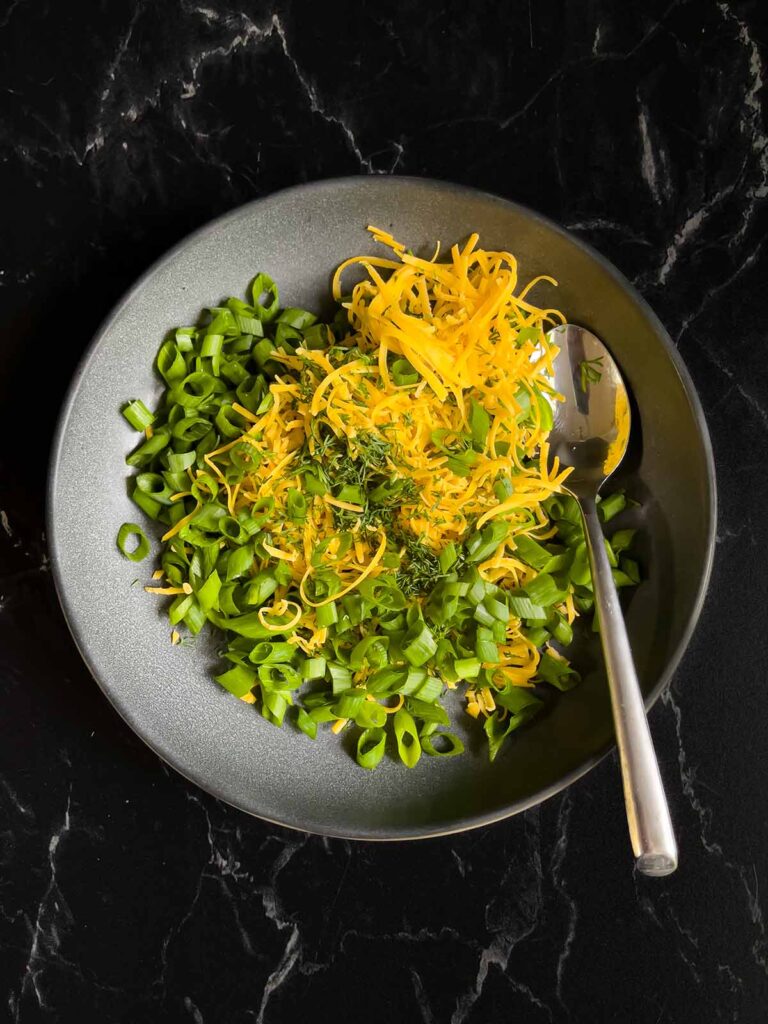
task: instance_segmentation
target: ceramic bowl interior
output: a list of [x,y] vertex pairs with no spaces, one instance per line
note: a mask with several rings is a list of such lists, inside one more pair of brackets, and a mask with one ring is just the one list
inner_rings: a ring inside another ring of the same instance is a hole
[[243,810],[275,822],[315,832],[371,839],[409,838],[444,833],[496,820],[535,804],[573,781],[611,747],[613,735],[608,695],[595,638],[582,642],[577,658],[584,682],[548,705],[546,712],[514,736],[494,764],[488,762],[481,732],[459,714],[469,753],[446,760],[424,757],[411,772],[387,758],[374,774],[358,769],[344,741],[324,732],[313,744],[290,726],[279,731],[211,681],[216,641],[202,636],[194,646],[172,647],[161,606],[131,582],[149,573],[120,558],[114,543],[119,524],[141,518],[127,496],[125,457],[136,438],[118,411],[125,400],[140,396],[149,403],[161,393],[151,365],[166,329],[194,321],[202,305],[243,293],[257,270],[265,269],[278,282],[285,304],[327,309],[331,271],[347,255],[375,250],[365,225],[383,226],[416,251],[432,252],[435,238],[449,244],[478,230],[484,248],[506,248],[517,254],[523,278],[546,273],[560,281],[554,302],[571,321],[588,327],[608,344],[632,389],[634,418],[630,451],[617,483],[642,505],[633,515],[641,529],[644,581],[630,601],[626,617],[644,693],[652,701],[674,671],[698,615],[709,572],[713,547],[715,494],[709,439],[693,386],[659,321],[627,281],[598,254],[547,220],[522,207],[479,192],[426,180],[370,177],[329,181],[287,190],[234,211],[187,238],[149,270],[103,324],[79,369],[63,410],[50,472],[49,533],[58,592],[72,633],[95,679],[130,726],[166,761],[203,788]]

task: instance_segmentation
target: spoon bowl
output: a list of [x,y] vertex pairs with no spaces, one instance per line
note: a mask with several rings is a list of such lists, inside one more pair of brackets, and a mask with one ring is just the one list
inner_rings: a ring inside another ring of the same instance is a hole
[[554,364],[553,387],[564,400],[556,402],[553,412],[554,425],[549,438],[550,458],[557,457],[561,465],[571,467],[572,472],[568,479],[568,488],[573,494],[598,490],[607,477],[618,467],[625,454],[631,427],[631,417],[627,391],[619,369],[606,347],[594,334],[578,326],[566,324],[549,331],[549,338],[561,351]]

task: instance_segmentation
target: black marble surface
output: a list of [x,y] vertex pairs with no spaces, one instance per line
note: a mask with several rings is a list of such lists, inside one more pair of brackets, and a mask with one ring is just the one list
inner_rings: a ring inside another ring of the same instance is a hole
[[[768,444],[766,10],[763,2],[556,2],[407,3],[189,0],[5,0],[0,6],[0,463],[0,714],[0,1018],[18,1022],[291,1022],[305,1019],[428,1024],[495,1024],[499,1022],[759,1022],[768,1019],[766,747],[768,739],[767,578],[764,533]],[[562,796],[499,826],[450,839],[394,846],[327,841],[270,827],[223,806],[165,768],[117,718],[81,664],[56,604],[43,535],[43,497],[49,436],[69,377],[98,322],[133,279],[163,250],[214,215],[282,186],[320,177],[358,173],[427,175],[465,182],[528,203],[590,240],[632,278],[665,321],[696,381],[714,438],[721,502],[716,565],[700,626],[671,688],[650,716],[680,837],[681,869],[667,880],[633,877],[616,762],[611,758]]]

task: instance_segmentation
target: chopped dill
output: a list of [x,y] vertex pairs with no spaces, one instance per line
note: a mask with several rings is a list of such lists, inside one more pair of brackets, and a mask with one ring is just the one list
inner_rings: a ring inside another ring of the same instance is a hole
[[401,533],[395,536],[404,551],[403,563],[396,575],[397,584],[404,594],[408,596],[415,596],[425,594],[431,590],[439,578],[443,575],[438,558],[418,537]]

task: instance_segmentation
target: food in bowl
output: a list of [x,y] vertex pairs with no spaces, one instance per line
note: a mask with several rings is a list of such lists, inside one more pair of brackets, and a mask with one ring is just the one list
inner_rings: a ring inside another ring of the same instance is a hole
[[[277,286],[265,273],[254,278],[249,303],[235,298],[205,310],[197,326],[177,328],[161,345],[155,364],[165,390],[154,413],[140,399],[128,403],[123,415],[145,437],[126,460],[133,469],[132,497],[145,514],[163,526],[157,571],[148,592],[172,598],[168,611],[174,644],[208,626],[222,631],[225,668],[215,680],[278,727],[287,719],[313,740],[323,725],[336,734],[353,732],[357,764],[373,770],[389,748],[409,768],[425,754],[437,758],[462,754],[465,744],[450,728],[449,704],[458,699],[484,730],[492,760],[510,734],[543,709],[545,689],[569,690],[580,678],[566,656],[577,617],[593,613],[591,581],[578,506],[563,488],[569,472],[549,457],[547,441],[557,400],[549,378],[557,351],[545,331],[566,319],[558,310],[533,303],[532,292],[557,283],[543,276],[521,285],[513,254],[480,249],[477,234],[451,248],[448,260],[418,257],[385,232],[372,227],[373,239],[389,249],[388,256],[353,256],[338,267],[331,286],[339,313],[325,324],[307,310],[281,306]],[[634,587],[641,575],[629,552],[634,530],[618,530],[607,542],[617,584]],[[150,549],[141,526],[123,524],[117,546],[128,558],[144,558]],[[606,524],[627,504],[619,491],[599,503]],[[599,366],[583,366],[582,388],[599,379]],[[354,271],[363,277],[346,288],[345,275]]]

